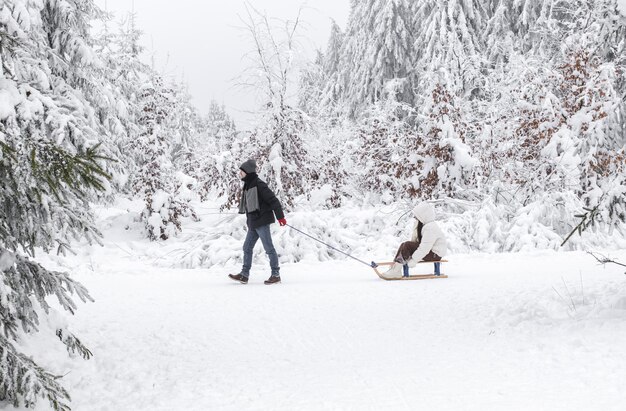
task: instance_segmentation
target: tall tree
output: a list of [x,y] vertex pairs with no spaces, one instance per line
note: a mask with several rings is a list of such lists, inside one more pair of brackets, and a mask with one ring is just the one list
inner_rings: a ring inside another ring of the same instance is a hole
[[95,48],[102,62],[100,77],[107,80],[107,87],[102,89],[107,92],[107,97],[110,102],[109,115],[103,118],[111,134],[112,141],[116,148],[116,157],[120,160],[116,165],[116,170],[119,175],[115,180],[116,192],[131,193],[132,177],[137,171],[137,156],[132,147],[141,132],[138,122],[142,109],[138,103],[138,97],[141,93],[141,87],[150,76],[151,68],[140,60],[143,49],[139,43],[142,32],[136,26],[136,15],[131,13],[117,23],[116,30],[110,30],[109,25],[110,17],[106,15],[102,30],[96,38]]
[[[21,351],[21,342],[39,329],[40,318],[53,311],[46,297],[55,296],[61,307],[71,313],[77,309],[73,297],[86,301],[91,299],[86,289],[67,274],[49,270],[35,261],[35,250],[66,252],[72,240],[98,241],[100,234],[96,228],[90,206],[108,186],[109,176],[105,169],[105,158],[100,154],[111,150],[103,117],[93,114],[101,110],[98,87],[108,85],[96,74],[102,65],[92,47],[92,41],[88,31],[89,23],[98,11],[92,1],[47,1],[5,0],[0,7],[0,159],[0,283],[0,399],[16,405],[33,406],[38,398],[46,398],[54,410],[68,410],[69,394],[61,385],[58,377]],[[59,325],[55,333],[68,350],[88,359],[92,354],[66,327]]]
[[331,22],[331,30],[323,61],[323,70],[327,76],[332,76],[339,71],[339,67],[341,62],[341,50],[343,46],[344,39],[344,35],[338,24],[333,19]]
[[[279,28],[272,24],[267,16],[247,4],[248,18],[244,22],[246,30],[254,47],[253,51],[249,56],[249,65],[244,73],[247,79],[245,83],[253,86],[260,96],[263,102],[260,125],[254,129],[249,138],[250,142],[239,155],[246,157],[251,156],[257,158],[261,172],[277,189],[277,194],[287,205],[292,206],[297,196],[307,195],[307,188],[315,180],[316,170],[304,142],[303,136],[310,129],[307,116],[301,111],[288,103],[289,91],[295,74],[294,59],[299,50],[297,40],[301,23],[300,12],[294,21],[285,21]],[[229,204],[238,196],[238,192],[231,192]]]
[[428,96],[436,83],[445,83],[452,93],[463,93],[463,97],[480,92],[483,77],[481,70],[485,64],[483,56],[482,30],[487,22],[488,12],[483,2],[478,0],[427,0],[410,3],[414,14],[413,29],[416,33],[413,45],[416,52],[414,63],[416,68],[414,74],[421,94]]
[[133,147],[138,154],[140,167],[134,179],[134,185],[135,193],[139,194],[145,203],[145,207],[141,214],[148,238],[152,240],[166,240],[181,231],[182,227],[181,217],[190,216],[195,217],[195,213],[189,204],[190,198],[181,198],[181,182],[177,179],[172,162],[171,149],[173,142],[171,133],[172,129],[167,127],[168,117],[174,112],[177,102],[174,97],[174,90],[164,84],[162,77],[155,73],[150,82],[145,84],[139,97],[140,103],[143,108],[142,115],[138,120],[142,130]]
[[[343,111],[339,106],[339,100],[342,87],[339,82],[341,57],[345,35],[333,19],[331,25],[331,30],[325,54],[323,54],[322,73],[317,74],[315,78],[320,78],[322,82],[321,86],[321,92],[319,96],[319,105],[317,110],[325,114],[322,115],[334,118],[338,117]],[[319,63],[313,66],[314,68],[313,72],[316,73],[320,70]]]
[[[211,100],[208,113],[203,123],[202,131],[198,136],[194,151],[188,155],[193,164],[186,172],[197,180],[197,190],[201,200],[206,201],[212,193],[220,198],[228,200],[229,193],[238,191],[240,183],[237,171],[242,159],[236,156],[242,152],[240,137],[233,120],[226,111],[225,106]],[[224,207],[228,207],[233,204],[225,204]]]
[[327,83],[327,77],[324,68],[324,56],[318,49],[316,60],[308,64],[301,70],[300,75],[298,93],[298,108],[310,116],[317,117],[321,120],[324,112],[321,102],[323,98],[323,89]]
[[[391,95],[393,99],[409,103],[413,102],[413,92],[409,77],[412,67],[412,56],[414,40],[410,10],[406,0],[369,0],[360,2],[353,2],[346,34],[342,44],[340,63],[336,69],[338,73],[336,84],[331,81],[326,92],[335,95],[350,117],[354,118],[369,105],[386,98]],[[330,68],[334,68],[331,63]]]

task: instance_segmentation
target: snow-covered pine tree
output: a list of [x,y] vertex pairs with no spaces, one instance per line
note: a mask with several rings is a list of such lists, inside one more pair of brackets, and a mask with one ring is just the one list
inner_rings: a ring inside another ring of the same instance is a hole
[[[230,194],[238,191],[240,187],[240,180],[238,176],[238,167],[242,163],[241,158],[245,157],[242,153],[241,145],[235,123],[226,111],[225,106],[212,101],[207,115],[204,121],[203,132],[199,134],[197,144],[197,153],[194,157],[196,164],[192,175],[198,183],[198,191],[201,201],[206,201],[211,193],[219,197],[228,199]],[[233,205],[226,200],[225,208]]]
[[167,118],[174,109],[175,101],[172,89],[166,86],[162,77],[155,73],[150,82],[144,86],[139,98],[143,111],[138,120],[142,128],[141,133],[134,143],[133,147],[139,159],[140,168],[134,178],[134,191],[145,200],[145,207],[141,214],[148,238],[152,240],[165,240],[181,231],[181,218],[188,216],[195,218],[195,213],[189,204],[189,198],[180,198],[181,182],[176,178],[171,158],[171,130],[167,126]]
[[432,74],[447,75],[445,87],[453,93],[461,93],[462,98],[480,93],[484,75],[481,71],[485,65],[483,54],[482,34],[488,18],[488,10],[483,2],[478,0],[427,0],[410,3],[414,18],[412,29],[416,34],[412,46],[416,53],[413,63],[415,68],[414,74],[420,95],[430,98],[430,92],[440,79]]
[[496,1],[489,3],[487,13],[488,19],[484,28],[481,32],[484,45],[483,50],[488,63],[493,68],[499,65],[505,65],[509,63],[513,53],[521,54],[524,49],[523,36],[518,26],[520,18],[516,13],[518,11],[513,2]]
[[129,177],[136,173],[137,167],[136,160],[131,146],[141,131],[137,121],[142,111],[137,101],[144,79],[149,78],[150,68],[140,60],[140,55],[143,50],[139,43],[142,33],[135,25],[136,16],[133,12],[117,23],[115,30],[110,28],[111,17],[107,14],[104,15],[103,29],[97,38],[95,48],[103,64],[100,76],[108,81],[108,86],[102,89],[102,93],[106,93],[110,102],[109,115],[103,118],[106,123],[111,135],[112,141],[115,145],[117,157],[119,161],[116,166],[116,178],[114,182],[117,192],[131,193],[130,181]]
[[[412,69],[414,40],[410,8],[406,0],[366,0],[368,1],[353,2],[346,34],[343,40],[339,65],[337,67],[337,77],[333,76],[326,89],[326,101],[336,100],[351,118],[356,118],[368,105],[373,104],[385,98],[392,92],[394,100],[412,104],[414,99],[413,90],[409,75]],[[335,63],[329,61],[329,69],[335,69]],[[335,58],[332,54],[327,58]]]
[[553,14],[554,0],[517,0],[515,1],[492,1],[485,5],[489,18],[483,34],[485,41],[485,50],[492,59],[504,52],[499,46],[503,43],[512,43],[511,46],[524,53],[537,54],[537,47],[541,42],[542,35],[537,29],[537,25],[550,19]]
[[321,104],[323,97],[323,90],[327,83],[326,75],[323,67],[324,61],[324,56],[318,49],[315,61],[309,63],[301,70],[300,75],[298,91],[298,108],[310,116],[319,119],[320,121],[324,119],[323,112],[323,108]]
[[237,130],[236,125],[232,117],[228,114],[224,105],[212,100],[210,104],[208,112],[206,115],[206,125],[204,129],[208,137],[212,144],[216,144],[218,151],[229,150],[236,138],[237,134]]
[[323,69],[326,75],[330,77],[336,74],[339,70],[341,59],[341,50],[343,46],[344,35],[341,29],[335,21],[331,19],[331,30],[325,53],[323,56]]
[[[203,131],[206,127],[206,123],[192,103],[187,84],[183,81],[172,81],[173,98],[174,102],[172,112],[166,117],[166,127],[171,138],[171,157],[174,170],[175,184],[175,193],[179,200],[185,202],[189,207],[189,202],[199,193],[198,180],[195,176],[195,169],[198,163],[199,147],[199,140]],[[197,215],[189,208],[189,214],[193,219],[197,219]]]
[[[147,206],[141,215],[150,239],[165,239],[180,230],[180,218],[187,215],[194,216],[193,210],[189,206],[192,180],[181,173],[176,172],[174,164],[181,170],[188,159],[184,156],[195,137],[199,118],[191,103],[189,94],[183,83],[166,86],[162,77],[140,59],[144,48],[139,44],[143,32],[136,26],[136,15],[132,12],[120,21],[116,33],[105,31],[99,43],[99,51],[106,65],[102,75],[110,80],[110,95],[114,103],[113,111],[117,113],[118,122],[115,134],[115,143],[119,149],[124,175],[120,182],[120,190],[136,194],[141,192]],[[157,215],[161,215],[162,221],[157,223]]]
[[[126,121],[124,110],[119,110],[119,105],[124,102],[115,88],[110,77],[106,75],[107,69],[105,61],[99,53],[97,41],[91,34],[91,28],[94,21],[108,18],[95,4],[92,0],[68,0],[63,2],[53,1],[45,1],[35,7],[40,7],[41,25],[46,28],[47,34],[45,40],[47,47],[54,51],[48,58],[48,65],[54,74],[64,78],[69,86],[82,93],[85,101],[89,102],[92,125],[102,137],[101,154],[116,159],[121,158],[122,152],[114,142],[117,135],[124,132],[120,125]],[[124,180],[125,171],[122,163],[115,161],[103,165],[112,176],[113,190],[109,190],[107,181],[107,189],[109,196],[119,186],[119,182]]]
[[[493,16],[485,32],[486,36],[507,36],[507,33],[512,33],[519,44],[519,49],[531,56],[540,57],[553,62],[561,55],[562,45],[566,43],[572,34],[581,34],[592,35],[596,40],[595,53],[606,56],[611,53],[615,57],[616,49],[623,47],[623,27],[624,17],[619,14],[616,0],[518,0],[514,2],[493,2],[491,6]],[[494,40],[488,41],[492,45]]]
[[[405,164],[405,151],[399,141],[405,136],[414,134],[413,127],[405,123],[406,116],[413,111],[411,107],[414,101],[413,89],[409,76],[412,69],[413,47],[412,18],[408,3],[404,0],[370,0],[352,2],[347,31],[343,34],[337,25],[333,24],[323,66],[327,77],[320,108],[335,118],[329,125],[335,128],[330,134],[356,134],[356,141],[342,148],[342,150],[354,151],[355,159],[351,165],[340,159],[334,160],[333,170],[341,181],[351,181],[359,187],[354,193],[368,192],[383,202],[390,202],[404,197],[405,182],[395,175],[395,164]],[[355,127],[343,121],[346,117],[357,122]]]
[[[61,307],[71,313],[77,309],[73,297],[86,301],[91,299],[86,289],[66,273],[51,271],[34,261],[36,251],[65,253],[72,240],[98,241],[100,235],[95,226],[89,204],[108,186],[109,175],[105,171],[105,158],[100,154],[108,142],[102,138],[104,126],[94,114],[99,109],[90,101],[94,96],[92,86],[103,80],[93,76],[100,64],[92,48],[87,28],[96,9],[92,1],[36,2],[21,0],[5,0],[0,6],[0,211],[0,376],[0,401],[31,407],[41,398],[47,399],[53,410],[68,410],[69,394],[61,385],[58,376],[38,365],[35,359],[21,351],[22,342],[39,329],[41,318],[53,311],[47,298],[55,296]],[[70,352],[89,359],[91,352],[66,328],[59,327],[55,333]]]
[[323,55],[323,61],[322,65],[323,73],[323,81],[318,111],[323,112],[326,117],[331,118],[328,123],[332,124],[338,122],[338,115],[342,114],[342,109],[338,107],[338,101],[342,87],[339,81],[341,58],[341,54],[344,38],[344,34],[334,20],[331,23],[331,30],[325,53]]
[[167,128],[171,130],[171,156],[174,166],[178,169],[182,169],[186,160],[187,154],[195,149],[197,142],[200,129],[205,126],[199,114],[191,101],[191,94],[189,93],[188,86],[183,80],[180,81],[172,80],[171,84],[173,104],[173,110],[167,117]]

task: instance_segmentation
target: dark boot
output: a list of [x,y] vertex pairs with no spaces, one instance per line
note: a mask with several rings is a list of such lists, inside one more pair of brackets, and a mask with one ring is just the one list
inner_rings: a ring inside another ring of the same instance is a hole
[[248,282],[248,277],[244,276],[240,273],[241,274],[230,274],[228,275],[232,280],[240,282],[242,284],[247,284]]
[[264,281],[265,286],[266,285],[270,285],[274,284],[281,283],[281,279],[280,276],[270,276],[270,278],[269,279]]

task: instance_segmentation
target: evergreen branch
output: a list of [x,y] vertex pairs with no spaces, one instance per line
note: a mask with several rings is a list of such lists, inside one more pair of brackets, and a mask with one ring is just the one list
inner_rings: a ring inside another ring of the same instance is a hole
[[[0,27],[0,54],[5,54],[9,56],[13,57],[17,48],[22,44],[20,40],[17,36],[13,34],[9,34],[7,31],[6,25],[3,25],[3,27]],[[14,76],[14,73],[9,64],[6,63],[7,59],[2,57],[0,69],[5,73],[5,77],[10,78]]]
[[13,265],[2,272],[5,286],[11,290],[7,295],[8,302],[16,309],[12,310],[0,303],[0,312],[6,336],[15,339],[18,326],[20,323],[25,332],[36,331],[40,320],[33,305],[33,298],[37,301],[46,314],[49,313],[50,307],[46,300],[47,296],[55,295],[60,305],[67,311],[74,314],[77,307],[71,296],[76,295],[83,302],[94,301],[83,285],[71,279],[67,273],[51,271],[25,257],[3,250],[3,256],[14,259]]
[[587,228],[594,225],[598,216],[599,212],[599,204],[592,209],[587,208],[583,208],[586,213],[574,215],[581,220],[574,228],[564,240],[561,244],[563,247],[567,242],[577,231],[580,236]]
[[84,195],[83,189],[91,189],[105,191],[104,181],[112,178],[97,161],[116,161],[111,158],[99,155],[97,151],[100,144],[88,149],[84,153],[72,154],[60,147],[49,143],[44,143],[40,146],[31,147],[30,158],[31,166],[36,175],[42,178],[60,203],[64,202],[60,191],[60,182],[64,183],[70,188]]
[[87,360],[91,358],[93,354],[88,348],[84,346],[80,340],[74,335],[68,331],[61,329],[56,330],[56,334],[63,343],[67,346],[68,353],[73,354],[77,352],[80,356]]
[[16,162],[17,160],[16,151],[11,147],[5,143],[4,144],[1,140],[0,143],[0,149],[2,150],[2,154],[8,156],[11,161]]
[[33,407],[39,397],[47,398],[52,409],[56,411],[71,411],[67,402],[71,401],[69,394],[57,381],[60,377],[51,374],[37,364],[31,359],[23,354],[18,352],[6,338],[0,335],[0,372],[2,376],[0,380],[0,398],[11,403],[18,408],[22,402],[27,407]]

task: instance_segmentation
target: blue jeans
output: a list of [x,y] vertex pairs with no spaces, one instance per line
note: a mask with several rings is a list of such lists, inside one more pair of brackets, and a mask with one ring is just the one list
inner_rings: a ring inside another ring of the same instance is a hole
[[268,256],[270,261],[271,275],[274,276],[279,276],[280,267],[279,266],[278,256],[273,244],[269,224],[253,229],[248,226],[247,236],[244,242],[243,249],[244,254],[243,261],[243,265],[241,273],[244,277],[248,277],[251,269],[254,246],[259,238],[260,238],[265,251]]

